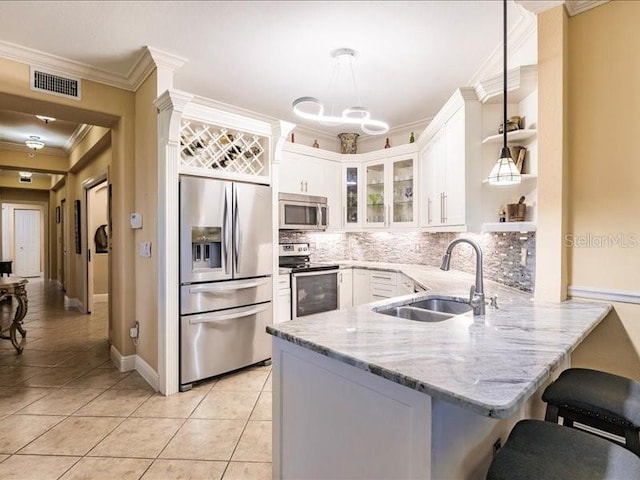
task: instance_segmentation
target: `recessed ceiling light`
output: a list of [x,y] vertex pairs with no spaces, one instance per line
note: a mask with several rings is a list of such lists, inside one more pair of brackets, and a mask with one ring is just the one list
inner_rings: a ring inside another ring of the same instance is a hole
[[28,140],[25,141],[25,144],[30,148],[34,150],[38,150],[42,149],[45,145],[41,140],[40,142],[40,137],[38,136],[30,136]]
[[53,117],[44,116],[42,115],[36,115],[36,119],[37,118],[42,121],[46,124],[53,122],[57,119]]
[[32,176],[32,172],[20,171],[19,172],[19,176],[22,178],[31,178]]

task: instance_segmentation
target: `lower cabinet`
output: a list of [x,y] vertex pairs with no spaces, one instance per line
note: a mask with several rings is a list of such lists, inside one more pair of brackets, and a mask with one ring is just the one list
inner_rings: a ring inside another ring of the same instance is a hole
[[411,294],[415,293],[415,286],[414,282],[411,278],[404,274],[400,274],[400,279],[398,287],[398,295],[404,295]]
[[353,306],[361,305],[370,302],[369,281],[369,270],[361,269],[357,269],[353,268]]
[[338,275],[339,299],[339,309],[349,308],[353,306],[353,269],[341,269]]
[[273,319],[273,323],[275,324],[290,320],[292,319],[291,310],[291,298],[290,275],[278,275],[277,305],[276,314]]

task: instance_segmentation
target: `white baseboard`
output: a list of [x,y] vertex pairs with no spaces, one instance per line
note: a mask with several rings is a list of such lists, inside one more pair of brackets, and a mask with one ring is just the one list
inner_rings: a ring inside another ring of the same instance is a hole
[[158,391],[159,387],[159,377],[156,371],[143,359],[137,355],[132,355],[124,356],[111,344],[110,355],[113,364],[122,372],[136,370],[155,391]]
[[135,369],[147,382],[155,391],[159,391],[159,376],[157,372],[143,359],[138,355],[136,355],[135,364]]
[[103,303],[108,302],[109,296],[109,294],[94,294],[93,297],[93,302],[96,303]]
[[607,289],[592,287],[575,286],[571,285],[568,288],[569,297],[575,297],[624,303],[640,304],[640,292],[636,291],[630,291]]
[[73,309],[82,312],[82,304],[78,298],[70,298],[65,295],[64,298],[64,303],[65,309]]
[[117,349],[114,345],[111,345],[110,352],[110,356],[113,363],[119,371],[124,372],[128,371],[135,370],[136,360],[137,355],[133,355],[123,356]]

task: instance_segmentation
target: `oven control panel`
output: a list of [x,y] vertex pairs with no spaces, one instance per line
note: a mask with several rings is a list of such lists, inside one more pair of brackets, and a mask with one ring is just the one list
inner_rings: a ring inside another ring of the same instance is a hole
[[309,255],[309,244],[305,243],[292,243],[290,244],[279,244],[279,256],[296,256]]

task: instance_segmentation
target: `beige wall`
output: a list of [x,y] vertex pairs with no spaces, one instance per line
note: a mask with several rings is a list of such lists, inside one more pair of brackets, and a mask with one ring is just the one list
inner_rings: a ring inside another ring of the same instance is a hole
[[[62,200],[65,198],[66,192],[65,184],[63,183],[55,190],[50,191],[50,247],[50,279],[57,281],[64,285],[63,271],[64,267],[63,236]],[[56,223],[56,207],[60,207],[60,223]]]
[[158,96],[158,77],[155,71],[145,81],[138,90],[135,97],[136,117],[136,162],[135,167],[136,185],[135,200],[136,212],[141,213],[143,218],[143,228],[135,231],[135,239],[136,245],[142,242],[152,242],[152,254],[151,258],[135,257],[135,266],[137,291],[136,318],[140,324],[137,352],[139,356],[157,371],[158,367],[158,288],[157,227],[158,206],[157,137],[158,133],[157,110],[153,102]]
[[[4,107],[10,110],[42,114],[77,122],[96,125],[111,129],[111,158],[110,181],[113,185],[112,210],[112,260],[113,278],[118,279],[112,284],[110,299],[110,313],[114,321],[110,333],[111,341],[121,354],[128,355],[135,353],[135,348],[128,336],[129,327],[134,321],[136,297],[135,273],[133,268],[135,251],[133,233],[128,226],[129,213],[133,211],[135,184],[134,174],[135,154],[134,118],[135,114],[134,93],[86,80],[82,80],[82,99],[78,101],[32,91],[29,87],[29,65],[0,57],[0,101]],[[67,203],[70,213],[78,192],[76,188],[68,184]],[[76,274],[73,268],[69,274]]]
[[[569,233],[584,238],[584,245],[569,247],[569,285],[628,291],[640,294],[640,216],[637,211],[640,204],[640,144],[637,139],[640,128],[640,97],[637,93],[640,83],[640,37],[637,32],[640,21],[640,2],[613,1],[569,19],[569,130],[568,135],[570,156],[569,217]],[[640,305],[615,304],[616,311],[574,357],[581,365],[598,362],[601,367],[640,379],[640,363],[637,353],[640,349]],[[612,243],[608,235],[631,242],[635,238],[636,244],[627,243],[626,247]]]

